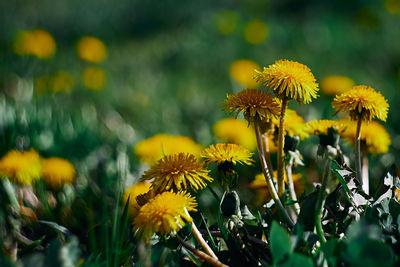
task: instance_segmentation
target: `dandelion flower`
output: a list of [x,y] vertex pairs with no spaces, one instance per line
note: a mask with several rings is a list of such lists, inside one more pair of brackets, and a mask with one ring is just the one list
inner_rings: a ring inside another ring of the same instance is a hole
[[48,32],[44,30],[40,29],[29,31],[23,31],[19,33],[14,41],[13,48],[14,52],[19,55],[31,55],[35,56],[40,59],[48,59],[52,57],[55,53],[56,49],[56,44],[52,35]]
[[330,128],[335,127],[341,132],[344,131],[344,126],[341,122],[332,120],[313,120],[311,121],[306,123],[305,129],[309,134],[316,135],[327,135]]
[[233,33],[237,26],[237,23],[239,19],[239,16],[237,12],[229,10],[223,10],[223,11],[216,15],[216,26],[219,32],[224,35],[229,35]]
[[39,154],[32,149],[29,151],[25,151],[21,152],[17,150],[11,150],[4,156],[0,160],[0,176],[4,178],[9,178],[11,181],[20,185],[30,185],[36,180],[40,179],[42,166],[41,165]]
[[148,242],[151,237],[156,233],[165,234],[175,233],[185,226],[185,222],[191,222],[193,221],[188,212],[191,211],[196,211],[197,204],[194,197],[191,197],[189,193],[183,192],[173,193],[175,192],[164,192],[161,194],[157,195],[147,203],[141,207],[133,223],[134,224],[133,229],[138,231],[140,236]]
[[213,179],[208,174],[209,170],[204,169],[203,163],[198,160],[194,155],[186,153],[178,153],[180,154],[168,155],[161,159],[148,170],[144,174],[142,178],[146,180],[154,179],[152,183],[152,189],[157,194],[164,191],[168,191],[172,189],[178,191],[185,190],[189,187],[195,190],[203,189],[206,185],[206,181],[211,182]]
[[[306,125],[304,119],[293,110],[287,108],[286,113],[285,121],[284,123],[285,135],[298,136],[302,139],[306,138],[310,137],[309,136],[306,130]],[[279,119],[273,119],[272,121],[273,125],[277,128],[279,128]]]
[[176,136],[164,134],[157,134],[157,135],[141,141],[134,147],[134,152],[141,162],[149,164],[155,163],[165,155],[169,155],[176,154],[182,152],[189,153],[194,155],[199,156],[203,149],[203,146],[199,145],[192,139],[188,137],[184,136]]
[[386,121],[389,106],[386,99],[378,92],[374,89],[368,86],[362,85],[358,85],[360,86],[355,86],[350,90],[336,96],[332,104],[332,105],[338,112],[343,111],[349,111],[350,116],[352,120],[357,120],[360,115],[364,121],[369,121],[375,118],[375,117],[381,120]]
[[352,88],[355,84],[353,80],[348,77],[344,76],[329,76],[324,78],[321,82],[321,89],[325,94],[334,96],[338,94],[340,94]]
[[202,157],[205,158],[206,163],[209,164],[215,162],[219,164],[219,165],[228,162],[232,163],[234,165],[238,164],[236,163],[243,164],[252,165],[254,161],[251,158],[253,154],[247,149],[239,145],[235,144],[215,144],[217,145],[212,145],[208,148],[206,148],[202,154]]
[[128,188],[124,193],[123,197],[123,201],[125,204],[128,200],[129,197],[129,213],[133,216],[135,216],[140,208],[140,206],[137,201],[137,197],[140,195],[146,194],[150,191],[151,183],[147,182],[148,181],[144,181],[135,184]]
[[244,59],[240,60],[237,60],[232,63],[230,67],[230,73],[233,79],[237,82],[248,88],[252,88],[257,87],[260,83],[253,79],[254,71],[257,70],[261,70],[261,68],[256,62],[249,60]]
[[88,66],[83,72],[82,77],[84,85],[89,89],[94,90],[99,90],[103,89],[104,86],[106,81],[106,75],[103,69],[100,68],[95,66]]
[[246,89],[236,94],[228,95],[226,100],[224,100],[223,109],[231,113],[236,111],[236,118],[241,111],[249,122],[260,121],[268,121],[273,117],[277,117],[280,112],[280,105],[276,99],[271,95],[260,90],[254,89]]
[[244,33],[244,37],[247,42],[251,44],[256,45],[260,44],[264,42],[267,36],[268,31],[267,26],[263,21],[259,20],[252,20],[245,25]]
[[217,122],[213,127],[213,132],[215,136],[219,139],[224,142],[237,144],[243,146],[251,151],[255,150],[256,146],[256,140],[254,130],[246,121],[240,119],[230,118],[226,118],[228,119],[223,119]]
[[76,172],[74,166],[68,161],[64,159],[60,158],[53,157],[53,158],[44,159],[42,162],[42,176],[46,184],[52,189],[57,190],[61,188],[65,184],[72,184],[75,178]]
[[[367,124],[363,125],[360,136],[361,142],[361,149],[362,151],[374,154],[380,154],[387,153],[391,144],[390,136],[384,127],[379,123],[375,121],[372,121]],[[341,135],[342,137],[351,144],[354,144],[355,140],[356,130],[356,125],[352,122],[348,120],[344,120],[341,122],[345,125],[345,129]]]
[[257,72],[255,77],[257,81],[261,81],[266,87],[271,88],[279,99],[295,99],[301,103],[308,103],[312,101],[312,98],[317,98],[318,86],[316,80],[308,67],[300,63],[288,60],[278,60],[274,64],[264,68],[263,72]]
[[103,42],[99,39],[95,37],[89,36],[85,37],[82,37],[79,41],[77,47],[77,51],[80,58],[89,62],[96,63],[100,63],[104,61],[107,55],[107,52],[106,47]]

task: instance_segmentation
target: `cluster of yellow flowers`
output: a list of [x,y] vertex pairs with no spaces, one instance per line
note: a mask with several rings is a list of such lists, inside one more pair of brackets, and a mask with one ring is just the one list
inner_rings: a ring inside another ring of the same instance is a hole
[[73,183],[76,173],[74,166],[68,160],[53,157],[53,158],[42,159],[35,150],[32,149],[28,151],[24,151],[12,150],[10,151],[0,159],[0,174],[1,178],[7,178],[16,184],[21,185],[31,185],[42,177],[48,187],[55,190],[59,189],[65,184],[69,184]]
[[52,57],[55,53],[56,49],[56,44],[51,34],[44,30],[40,29],[29,31],[22,31],[18,33],[14,41],[13,45],[13,49],[16,54],[21,55],[30,55],[35,56],[40,59],[48,59]]

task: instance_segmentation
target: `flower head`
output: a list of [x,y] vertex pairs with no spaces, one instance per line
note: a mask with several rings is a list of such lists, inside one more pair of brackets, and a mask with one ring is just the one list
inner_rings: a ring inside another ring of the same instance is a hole
[[257,72],[256,77],[255,75],[256,80],[260,81],[267,87],[272,89],[277,96],[281,99],[287,98],[288,99],[295,99],[301,103],[308,103],[312,101],[312,98],[317,98],[318,85],[310,69],[306,66],[297,62],[286,60],[280,60],[267,67],[266,66],[262,72]]
[[107,55],[107,52],[106,47],[103,42],[99,39],[95,37],[89,36],[85,37],[82,37],[79,41],[77,47],[77,51],[80,58],[89,62],[95,63],[99,63],[104,61]]
[[42,166],[41,165],[39,154],[32,149],[29,151],[25,151],[21,152],[17,150],[11,150],[4,156],[0,160],[0,176],[4,178],[9,178],[13,182],[22,185],[30,185],[36,180],[40,179]]
[[329,128],[336,127],[339,132],[345,131],[344,130],[344,126],[341,122],[337,121],[329,120],[313,120],[311,121],[306,123],[305,129],[309,134],[316,135],[327,135],[328,133]]
[[150,191],[151,183],[147,182],[148,181],[144,181],[135,184],[125,190],[123,197],[123,201],[125,204],[128,200],[129,197],[129,213],[133,216],[135,216],[140,208],[140,206],[138,203],[136,198],[140,195],[146,194]]
[[189,193],[183,192],[173,193],[175,192],[164,192],[156,196],[143,206],[139,210],[137,215],[134,220],[133,230],[138,230],[140,236],[148,242],[151,237],[156,233],[165,234],[175,233],[185,226],[185,222],[192,222],[193,219],[189,215],[188,211],[196,211],[197,204],[194,197],[191,197]]
[[340,94],[352,88],[355,84],[353,80],[348,77],[344,76],[329,76],[324,78],[321,82],[321,88],[324,93],[328,95],[335,95]]
[[73,183],[76,173],[74,166],[68,161],[64,159],[53,157],[55,158],[50,158],[42,160],[42,176],[46,184],[51,188],[56,190],[60,188],[65,184],[69,184]]
[[253,154],[247,149],[239,145],[235,144],[215,144],[217,145],[212,145],[208,148],[206,148],[202,154],[202,156],[208,164],[215,162],[221,164],[225,162],[229,162],[236,166],[237,163],[242,164],[252,165],[254,161],[251,158]]
[[237,60],[232,63],[230,67],[230,73],[233,79],[237,82],[241,84],[246,87],[251,88],[257,87],[260,83],[253,79],[254,70],[261,70],[261,68],[256,62],[249,60],[244,59],[240,60]]
[[252,151],[256,148],[256,140],[255,136],[254,131],[251,126],[249,126],[247,122],[243,120],[239,119],[231,118],[226,118],[228,119],[223,119],[217,122],[213,127],[213,132],[215,136],[219,139],[224,142],[237,144],[242,146]]
[[[284,124],[285,128],[285,135],[298,136],[302,139],[309,137],[305,127],[306,125],[304,119],[293,110],[289,109],[286,110],[286,115]],[[274,126],[279,129],[279,119],[273,119],[272,121]]]
[[245,25],[244,33],[244,37],[247,42],[251,44],[256,45],[263,43],[267,37],[268,30],[267,26],[263,21],[259,20],[252,20]]
[[103,69],[99,67],[95,66],[90,66],[86,68],[85,68],[82,75],[83,82],[85,86],[89,89],[94,90],[99,90],[103,89],[104,86],[106,81],[106,75]]
[[51,34],[44,30],[40,29],[36,29],[31,31],[25,31],[21,32],[17,35],[13,45],[14,52],[19,55],[31,55],[35,56],[40,59],[48,59],[52,57],[55,53],[56,49],[56,44]]
[[343,111],[349,111],[349,114],[352,120],[357,120],[360,115],[363,120],[369,121],[375,118],[375,117],[381,120],[386,121],[389,106],[386,99],[380,94],[382,93],[376,91],[371,87],[363,85],[358,85],[360,86],[355,86],[350,90],[336,96],[332,104],[332,105],[338,112]]
[[182,152],[189,153],[194,155],[198,157],[203,149],[203,147],[190,138],[185,136],[176,136],[164,134],[159,134],[141,141],[135,146],[134,151],[139,160],[143,162],[148,164],[152,164],[156,162],[160,159],[165,155],[169,155],[176,154]]
[[[361,137],[361,149],[365,152],[376,154],[380,154],[387,153],[391,144],[390,136],[384,127],[379,123],[375,121],[372,121],[366,124],[361,127],[360,139]],[[341,122],[345,125],[345,129],[341,135],[342,137],[351,144],[354,144],[356,135],[356,127],[355,123],[349,120],[344,120]]]
[[260,90],[254,89],[246,89],[236,94],[228,95],[226,100],[224,100],[223,109],[231,113],[236,111],[235,117],[237,117],[240,112],[244,112],[243,113],[246,119],[250,122],[259,121],[268,121],[273,117],[277,117],[280,112],[280,106],[279,102],[275,99],[271,95]]
[[203,163],[199,161],[194,155],[186,153],[178,153],[180,154],[168,155],[161,159],[151,167],[151,169],[145,172],[142,178],[145,180],[155,179],[152,183],[152,189],[157,194],[164,191],[168,191],[172,189],[176,191],[186,190],[189,187],[195,190],[202,189],[206,186],[206,181],[210,182],[214,179],[208,176],[209,170],[204,169]]

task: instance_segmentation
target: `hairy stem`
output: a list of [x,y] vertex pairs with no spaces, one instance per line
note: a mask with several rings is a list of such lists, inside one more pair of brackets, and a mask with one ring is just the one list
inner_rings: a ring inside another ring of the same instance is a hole
[[[297,201],[297,198],[295,190],[294,183],[292,177],[292,165],[288,165],[285,167],[287,176],[289,191],[290,196],[291,200],[296,201]],[[300,206],[298,202],[294,203],[294,208],[296,215],[299,215],[300,211]]]
[[282,101],[281,107],[281,111],[279,127],[278,141],[277,162],[277,168],[278,192],[279,196],[282,196],[285,190],[284,171],[284,143],[285,127],[284,129],[285,116],[287,105],[287,99],[283,98]]
[[360,115],[357,122],[356,137],[355,152],[356,170],[357,179],[358,179],[362,186],[362,188],[364,188],[361,170],[361,157],[360,148],[361,132],[361,128],[362,118]]
[[[191,223],[192,230],[194,235],[196,239],[207,253],[208,254],[213,258],[217,260],[218,260],[217,256],[215,254],[212,250],[208,245],[202,236],[202,235],[198,229],[193,221]],[[185,211],[186,215],[190,216],[188,212],[185,207]]]
[[326,241],[322,225],[322,217],[323,209],[326,197],[326,189],[330,174],[331,169],[330,160],[326,155],[325,157],[324,168],[321,187],[320,188],[318,193],[318,197],[316,206],[315,221],[315,227],[321,243],[325,243]]
[[263,136],[262,137],[264,148],[264,154],[266,161],[269,172],[270,173],[272,178],[274,178],[273,171],[273,169],[270,155],[269,146],[269,139],[266,133],[265,133],[261,135]]
[[187,242],[182,239],[179,235],[176,235],[176,237],[181,244],[187,249],[190,251],[197,257],[203,261],[204,261],[214,266],[221,267],[225,267],[228,266],[222,263],[216,258],[211,257],[203,252],[197,249]]
[[255,132],[257,141],[258,151],[259,156],[263,171],[270,194],[275,203],[283,216],[290,227],[291,227],[295,226],[292,220],[282,204],[276,191],[272,178],[271,174],[269,171],[264,154],[264,150],[262,144],[260,130],[259,126],[256,122],[255,125]]
[[369,194],[369,181],[368,164],[368,158],[366,153],[365,152],[363,156],[362,171],[363,185],[363,189],[366,194]]

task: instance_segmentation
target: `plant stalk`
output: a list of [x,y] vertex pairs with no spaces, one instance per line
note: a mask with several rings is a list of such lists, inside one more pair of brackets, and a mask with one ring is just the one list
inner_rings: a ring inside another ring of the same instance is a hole
[[226,267],[228,266],[224,264],[219,261],[218,259],[211,257],[203,252],[197,249],[187,242],[182,239],[179,235],[176,235],[176,237],[181,244],[187,249],[192,252],[195,256],[204,261],[214,266],[221,267]]
[[368,158],[366,153],[365,152],[363,156],[362,171],[363,185],[363,189],[366,194],[369,194],[369,181],[368,164]]
[[[191,223],[192,230],[194,235],[196,239],[207,253],[208,254],[213,258],[217,260],[219,259],[208,245],[207,243],[193,221]],[[186,208],[185,207],[185,212],[187,216],[190,216]]]
[[267,166],[272,178],[274,178],[273,169],[270,155],[269,146],[269,138],[265,132],[263,135],[262,133],[262,137],[264,148],[264,155],[266,160]]
[[295,201],[294,206],[294,208],[296,215],[299,215],[300,211],[300,206],[298,202],[297,204],[297,198],[295,190],[294,183],[292,177],[292,165],[288,165],[285,167],[287,176],[289,191],[290,196],[291,200]]
[[327,155],[325,157],[324,168],[322,182],[321,186],[319,190],[318,195],[316,207],[315,220],[315,227],[321,243],[326,243],[326,239],[324,233],[322,225],[322,217],[323,209],[326,197],[326,189],[330,175],[331,169],[330,160]]
[[362,175],[361,164],[361,155],[360,150],[361,132],[362,116],[359,116],[357,123],[356,134],[355,152],[356,170],[356,176],[360,183],[362,187],[363,189],[364,187]]
[[278,142],[277,161],[277,171],[278,189],[278,193],[280,197],[282,196],[285,190],[284,171],[284,143],[285,127],[284,129],[285,116],[287,105],[287,99],[283,97],[281,107],[281,112],[279,126]]
[[259,125],[256,123],[254,124],[255,128],[255,132],[257,141],[258,151],[259,156],[263,171],[270,194],[281,213],[290,227],[294,227],[294,223],[285,209],[280,200],[274,185],[271,174],[270,174],[266,161],[264,154],[264,150],[262,144],[260,130]]

